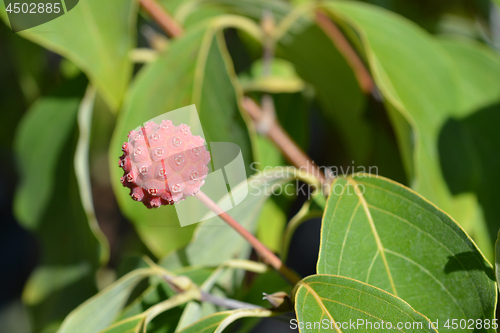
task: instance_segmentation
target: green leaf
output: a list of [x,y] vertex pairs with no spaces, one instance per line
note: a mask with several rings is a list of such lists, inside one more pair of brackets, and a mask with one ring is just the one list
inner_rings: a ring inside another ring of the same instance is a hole
[[265,309],[241,309],[237,310],[216,313],[204,318],[190,326],[189,326],[178,332],[179,333],[219,333],[223,331],[226,327],[238,319],[246,317],[269,317],[273,315],[272,311]]
[[[435,150],[437,134],[441,125],[457,105],[457,90],[449,60],[444,52],[428,34],[411,22],[378,7],[357,2],[353,3],[340,1],[330,4],[326,7],[338,20],[351,26],[359,33],[375,80],[378,87],[387,99],[412,125],[416,137],[414,157],[415,169],[415,188],[433,202],[440,203],[442,197],[449,198],[449,194],[439,169]],[[441,207],[448,211],[447,207]]]
[[[85,81],[80,79],[52,95],[38,100],[22,120],[17,131],[14,145],[19,158],[19,165],[21,169],[21,183],[15,195],[14,209],[17,218],[26,228],[33,229],[37,227],[55,188],[56,178],[55,167],[56,169],[59,157],[75,128],[76,116],[85,86]],[[51,129],[57,127],[57,131]]]
[[440,163],[447,183],[452,193],[457,194],[470,192],[474,193],[482,209],[478,214],[484,214],[485,223],[482,218],[470,219],[469,225],[462,225],[473,238],[489,260],[494,260],[494,251],[493,247],[498,229],[498,206],[494,201],[495,193],[499,183],[495,177],[499,164],[498,148],[500,144],[500,138],[498,132],[492,125],[498,121],[498,113],[500,97],[500,57],[486,46],[476,42],[460,40],[441,40],[441,44],[453,60],[459,75],[460,103],[461,107],[456,116],[446,122],[442,127],[439,134],[439,145]]
[[[295,295],[295,308],[299,325],[303,325],[300,333],[332,331],[341,332],[375,332],[397,330],[404,332],[437,332],[426,317],[416,311],[406,302],[382,290],[367,284],[341,276],[329,275],[313,275],[302,280],[298,285]],[[407,326],[397,327],[399,323]]]
[[121,187],[119,169],[116,165],[122,143],[126,140],[128,132],[146,121],[166,112],[191,104],[196,105],[207,142],[231,142],[237,144],[241,149],[244,161],[247,167],[253,160],[249,134],[239,110],[240,88],[234,86],[235,76],[224,42],[220,26],[211,25],[210,27],[203,26],[189,31],[182,37],[172,42],[168,52],[156,61],[143,69],[134,85],[125,108],[119,117],[117,126],[114,133],[110,150],[110,159],[112,182],[118,201],[123,212],[134,224],[139,234],[147,246],[156,256],[161,257],[187,244],[194,230],[192,226],[181,228],[174,207],[161,207],[160,209],[148,210],[141,204],[133,201],[125,188]]
[[173,308],[177,307],[194,300],[199,300],[200,295],[198,289],[189,289],[181,293],[176,294],[170,297],[166,300],[159,303],[153,306],[145,313],[146,315],[144,326],[146,328],[150,322],[158,316]]
[[[123,1],[103,2],[99,0],[85,0],[78,3],[73,9],[56,19],[39,26],[17,33],[21,36],[37,43],[50,50],[58,53],[74,62],[83,70],[105,98],[112,109],[117,110],[120,104],[132,74],[132,64],[129,58],[129,53],[135,42],[134,32],[135,28],[135,19],[137,2],[129,0]],[[3,2],[0,6],[0,12],[6,13]]]
[[448,185],[452,193],[461,195],[470,191],[477,196],[481,209],[487,224],[473,223],[464,227],[477,243],[489,260],[493,261],[494,255],[493,245],[496,240],[496,236],[499,227],[498,218],[500,210],[495,194],[500,184],[500,179],[497,175],[500,164],[500,133],[496,125],[500,120],[500,103],[487,107],[465,118],[448,120],[441,130],[439,137],[439,144],[440,162]]
[[321,245],[317,268],[318,274],[336,274],[368,283],[392,293],[408,302],[411,306],[431,319],[445,322],[448,319],[494,319],[496,296],[496,287],[491,266],[485,259],[470,238],[455,222],[451,217],[411,190],[385,178],[362,174],[354,177],[339,178],[334,182],[322,222]]
[[259,20],[261,19],[263,10],[267,10],[272,12],[275,18],[280,18],[286,14],[290,8],[289,4],[281,0],[210,0],[197,3],[193,6],[192,0],[160,0],[160,1],[168,11],[181,21],[186,20],[191,21],[193,16],[200,16],[199,12],[215,7],[227,13],[232,13],[247,16],[254,19]]
[[285,60],[276,57],[271,63],[271,69],[269,75],[265,76],[263,74],[263,61],[260,59],[253,63],[250,72],[250,76],[246,75],[240,75],[239,79],[245,92],[258,91],[272,93],[293,93],[302,91],[305,87],[304,82],[298,77],[292,64]]
[[[124,319],[141,314],[153,305],[165,300],[170,296],[174,296],[174,293],[166,284],[162,279],[156,277],[150,280],[151,285],[138,297],[126,307],[120,316],[120,319]],[[200,285],[213,273],[214,269],[205,267],[186,267],[181,269],[173,271],[174,274],[188,277],[195,284]]]
[[34,330],[39,331],[47,325],[55,322],[59,322],[74,308],[97,291],[95,283],[95,272],[99,265],[100,247],[83,209],[73,165],[76,142],[76,120],[80,102],[87,83],[83,76],[74,80],[65,82],[64,86],[52,94],[39,99],[25,115],[16,133],[15,146],[20,169],[21,183],[15,195],[14,207],[16,216],[22,225],[35,233],[40,243],[42,256],[40,264],[31,275],[23,290],[23,300],[29,308],[33,318]]
[[[257,273],[265,275],[267,272],[267,266],[253,261],[241,260],[236,260],[231,260],[224,263],[216,269],[212,270],[212,274],[203,281],[195,284],[200,285],[200,290],[210,293],[217,296],[224,297],[234,294],[234,291],[226,291],[221,288],[221,280],[227,279],[227,277],[238,276],[243,272],[237,272],[236,269],[243,269],[249,272]],[[176,329],[178,331],[196,322],[201,318],[215,313],[221,309],[213,304],[206,302],[198,303],[200,302],[191,301],[185,307]]]
[[446,39],[442,39],[438,41],[453,61],[457,74],[459,94],[458,93],[459,105],[459,109],[454,112],[453,116],[460,118],[468,115],[482,108],[490,105],[500,100],[500,59],[496,53],[485,45],[470,40]]
[[75,172],[78,182],[83,209],[84,209],[91,229],[98,240],[100,244],[100,264],[105,265],[109,259],[109,244],[106,237],[100,228],[96,217],[93,202],[92,191],[90,179],[89,162],[89,150],[93,110],[96,93],[95,88],[89,87],[80,105],[78,116],[79,132],[79,137],[75,153],[74,166],[75,164]]
[[[395,14],[375,6],[359,2],[336,1],[322,6],[342,25],[351,27],[356,31],[351,36],[354,42],[361,42],[377,86],[387,100],[388,109],[396,110],[404,117],[405,121],[399,116],[392,116],[409,175],[412,179],[412,188],[450,214],[464,226],[484,223],[478,211],[477,198],[471,194],[453,197],[444,179],[440,166],[437,146],[439,131],[449,117],[464,116],[466,111],[471,112],[470,107],[480,105],[491,99],[491,90],[487,89],[470,99],[470,91],[464,96],[463,89],[478,81],[476,70],[483,70],[491,65],[491,57],[477,54],[485,52],[453,48],[454,54],[458,53],[458,57],[452,58],[433,37],[415,24]],[[484,65],[479,62],[489,57],[490,64]],[[464,55],[477,53],[470,61]],[[411,125],[414,135],[409,134],[407,122]],[[409,158],[413,166],[409,167]],[[456,72],[464,76],[459,77]]]
[[117,323],[99,332],[102,333],[131,333],[138,332],[142,326],[143,325],[144,317],[146,316],[141,315],[133,317],[129,318],[128,318]]
[[495,270],[497,285],[500,285],[500,230],[499,230],[496,243],[495,244]]
[[132,291],[139,282],[147,277],[159,273],[153,269],[138,269],[124,276],[96,295],[86,301],[67,316],[57,333],[72,333],[76,332],[87,333],[97,333],[112,324],[114,320],[125,304]]

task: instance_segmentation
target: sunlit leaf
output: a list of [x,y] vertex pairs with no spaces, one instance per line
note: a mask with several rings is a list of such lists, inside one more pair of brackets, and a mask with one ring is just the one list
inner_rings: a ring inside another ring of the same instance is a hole
[[[295,308],[297,315],[297,325],[302,333],[317,332],[355,332],[359,331],[368,332],[375,332],[397,330],[405,332],[438,332],[432,326],[429,320],[401,299],[373,286],[348,278],[332,275],[314,275],[304,279],[299,283],[295,296]],[[404,325],[400,327],[396,325]]]
[[472,41],[448,39],[440,39],[439,43],[449,55],[455,65],[456,73],[456,80],[458,80],[459,97],[459,109],[454,112],[453,116],[460,117],[466,116],[486,106],[488,106],[500,100],[500,59],[497,54],[486,46]]
[[[129,53],[135,42],[134,33],[137,2],[132,0],[116,1],[85,0],[80,2],[71,10],[56,19],[36,27],[23,31],[18,34],[68,58],[80,67],[84,71],[106,99],[109,105],[116,110],[120,104],[132,74],[132,64],[129,58]],[[5,7],[3,1],[0,5],[0,11],[5,13]]]
[[91,133],[91,127],[94,104],[96,93],[95,88],[89,87],[80,105],[78,115],[79,137],[75,153],[75,172],[79,187],[82,206],[85,211],[91,229],[96,237],[99,241],[101,247],[100,252],[101,257],[100,260],[101,264],[106,264],[109,259],[109,246],[107,238],[100,229],[95,213],[93,202],[92,192],[90,178],[89,163],[89,149]]
[[263,75],[263,64],[261,60],[259,60],[253,64],[250,70],[250,76],[242,75],[239,78],[243,88],[246,92],[257,91],[272,93],[292,93],[302,91],[305,86],[303,81],[296,74],[292,64],[282,59],[277,58],[272,60],[269,74]]
[[141,315],[129,318],[128,318],[117,323],[99,332],[102,333],[133,333],[139,331],[139,330],[142,326],[145,317],[144,315]]
[[[463,87],[478,81],[478,76],[490,82],[498,65],[492,64],[492,57],[485,55],[484,51],[453,45],[447,48],[458,55],[450,57],[447,51],[429,34],[412,22],[381,8],[363,3],[338,1],[323,6],[342,25],[351,27],[357,32],[350,37],[356,42],[361,41],[374,78],[379,89],[387,100],[389,110],[397,111],[400,115],[392,117],[400,143],[402,154],[405,158],[407,171],[412,179],[412,188],[453,216],[461,224],[465,226],[478,223],[484,223],[478,210],[477,199],[473,194],[466,194],[456,197],[452,196],[442,174],[437,147],[439,131],[448,118],[462,116],[475,110],[470,106],[479,106],[492,100],[491,91],[496,88],[491,87],[470,97],[473,91],[463,94]],[[408,133],[408,124],[412,126],[413,134]],[[474,55],[472,59],[465,58],[463,54]],[[492,73],[484,72],[488,68],[493,69]],[[479,63],[486,60],[487,64]]]
[[[493,319],[496,299],[496,287],[492,268],[468,236],[451,217],[411,190],[384,178],[361,174],[357,176],[337,179],[332,186],[332,190],[322,222],[321,245],[317,268],[318,274],[333,274],[349,277],[383,289],[407,301],[412,307],[432,320],[445,321],[450,318],[465,319]],[[441,332],[447,330],[440,328]]]
[[133,289],[142,280],[147,277],[157,273],[154,269],[138,269],[124,276],[96,295],[86,301],[67,316],[57,333],[72,333],[76,332],[87,333],[97,333],[112,324],[115,318],[123,307]]
[[264,309],[241,309],[237,310],[216,313],[204,318],[192,325],[187,327],[177,333],[219,333],[223,331],[226,327],[238,319],[246,317],[269,317],[273,314],[270,310]]

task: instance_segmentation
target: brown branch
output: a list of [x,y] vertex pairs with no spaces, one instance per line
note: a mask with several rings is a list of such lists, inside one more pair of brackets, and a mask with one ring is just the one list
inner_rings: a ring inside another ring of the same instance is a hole
[[316,11],[316,20],[319,26],[323,31],[331,40],[346,60],[354,72],[360,86],[363,91],[368,94],[372,92],[375,86],[371,76],[364,64],[356,52],[337,26],[331,21],[329,17],[320,11]]
[[183,32],[182,27],[169,15],[165,9],[154,0],[139,0],[140,5],[167,34],[171,37],[175,37],[180,36]]
[[[311,159],[290,137],[275,119],[272,119],[268,127],[268,130],[266,134],[276,145],[291,164],[298,168],[305,169],[311,175],[318,179],[323,185],[327,182],[324,174],[322,171]],[[248,97],[244,97],[243,104],[245,108],[254,121],[254,122],[259,123],[262,119],[263,113],[261,109],[253,100]]]

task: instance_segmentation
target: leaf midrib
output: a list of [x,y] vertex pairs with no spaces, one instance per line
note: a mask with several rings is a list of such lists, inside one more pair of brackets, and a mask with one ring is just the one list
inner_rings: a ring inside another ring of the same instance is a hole
[[[312,295],[320,307],[322,311],[323,315],[324,314],[326,313],[329,318],[334,324],[335,330],[339,333],[344,333],[337,327],[336,322],[324,304],[321,297],[317,294],[315,290],[308,285],[308,284],[304,282],[300,282],[300,286],[304,287],[307,291],[309,293]],[[307,294],[304,298],[304,303],[307,296]]]
[[[437,216],[434,212],[429,211],[416,203],[402,196],[376,185],[370,183],[362,182],[357,182],[360,184],[372,187],[398,197],[429,213]],[[425,232],[416,226],[405,219],[396,215],[391,213],[391,214],[409,224],[415,228],[423,233],[427,234],[430,238],[434,240],[444,248],[452,255],[454,255],[454,253],[431,235],[429,233]],[[461,238],[453,228],[452,228],[441,219],[438,217],[439,220],[458,237]],[[470,278],[470,274],[465,268],[462,262],[459,259],[458,261],[463,268],[469,278]],[[477,295],[480,298],[479,292],[476,286],[473,282],[472,284]],[[486,319],[483,306],[481,304],[481,310]],[[373,207],[380,210],[386,212],[382,209],[374,206]],[[440,282],[438,279],[431,275],[435,279]],[[462,307],[460,306],[461,311],[464,311]],[[474,259],[479,262],[477,258]],[[449,291],[446,289],[447,293]]]
[[379,251],[385,267],[389,280],[394,295],[397,296],[397,291],[395,285],[385,253],[385,249],[379,236],[373,219],[366,200],[362,194],[358,192],[358,188],[356,187],[358,184],[352,177],[348,177],[347,182],[352,185],[356,194],[362,205],[371,228]]

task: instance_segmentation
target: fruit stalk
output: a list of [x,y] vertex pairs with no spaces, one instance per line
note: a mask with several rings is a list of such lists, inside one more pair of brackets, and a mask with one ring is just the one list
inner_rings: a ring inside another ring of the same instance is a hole
[[254,235],[249,232],[220,207],[203,192],[200,190],[195,196],[209,209],[215,213],[250,243],[257,253],[263,258],[266,263],[270,265],[283,275],[282,276],[295,286],[301,279],[300,277],[285,265],[283,263],[276,255],[257,239]]

